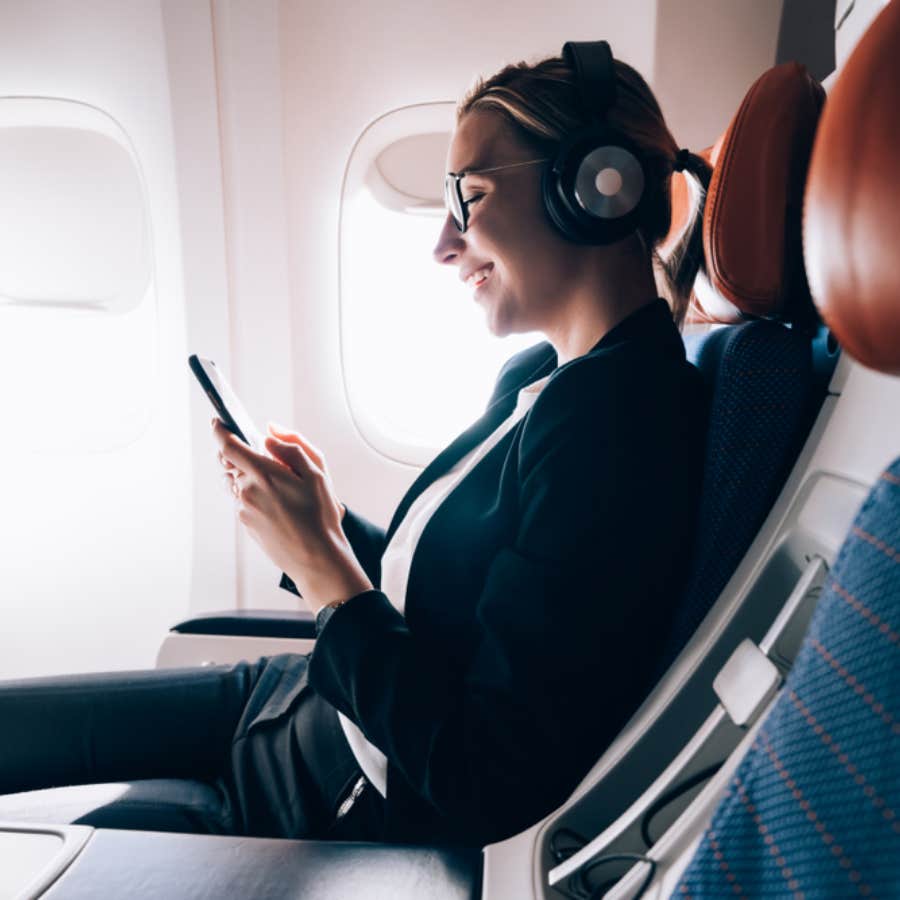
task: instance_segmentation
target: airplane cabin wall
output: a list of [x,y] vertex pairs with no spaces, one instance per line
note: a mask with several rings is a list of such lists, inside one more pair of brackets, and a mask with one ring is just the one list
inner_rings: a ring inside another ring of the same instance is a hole
[[681,145],[696,151],[710,146],[725,130],[752,82],[775,62],[783,0],[758,0],[752,4],[735,0],[715,4],[705,0],[658,0],[655,61],[651,83],[672,132]]
[[[7,368],[12,347],[24,362],[17,371],[2,370],[0,461],[4,474],[0,548],[0,677],[151,666],[162,631],[188,611],[193,547],[193,506],[181,234],[167,62],[167,41],[159,3],[142,0],[84,0],[78,4],[38,0],[24,4],[4,3],[0,33],[0,106],[15,98],[44,98],[47,109],[83,108],[121,136],[121,146],[133,151],[151,248],[148,287],[135,312],[106,312],[82,297],[75,309],[3,297],[0,313]],[[99,331],[119,334],[132,314],[144,316],[144,330],[137,338],[133,369],[127,360],[106,363],[105,378],[147,392],[128,395],[141,420],[130,432],[114,425],[126,411],[114,405],[105,409],[90,391],[70,397],[70,388],[81,376],[82,352],[115,358],[116,346],[89,350],[78,343]],[[74,438],[76,430],[61,423],[85,421],[93,416],[111,436]],[[51,275],[65,283],[59,258],[41,259],[35,246],[37,281]],[[58,389],[60,408],[46,392],[28,408],[36,374]],[[76,263],[78,242],[95,227],[89,208],[71,235]],[[103,179],[98,180],[98,210],[116,202],[103,196]],[[39,417],[26,427],[15,406]],[[38,229],[22,207],[19,222]],[[5,205],[24,202],[6,193]],[[60,216],[69,213],[60,197]],[[76,142],[78,128],[66,133]],[[7,231],[4,245],[17,236]]]
[[[95,106],[121,126],[139,167],[152,243],[151,311],[156,324],[147,334],[153,365],[145,428],[126,445],[96,451],[19,433],[16,421],[5,419],[0,452],[7,473],[0,539],[4,627],[0,635],[0,677],[148,666],[167,627],[193,612],[238,607],[297,607],[297,600],[276,587],[279,574],[235,523],[233,504],[222,488],[209,431],[210,410],[184,365],[189,352],[210,356],[223,367],[259,424],[274,420],[298,428],[325,451],[341,499],[382,525],[419,468],[386,459],[364,440],[350,415],[342,381],[339,333],[338,224],[342,181],[353,144],[368,124],[387,111],[418,102],[456,101],[478,74],[489,74],[509,61],[557,53],[565,39],[608,38],[616,54],[637,67],[656,87],[678,141],[697,148],[719,134],[750,81],[773,61],[779,0],[752,6],[739,0],[693,5],[691,16],[678,17],[676,0],[576,0],[556,8],[531,0],[514,9],[475,2],[421,4],[411,1],[326,4],[272,0],[81,0],[37,0],[28,4],[4,4],[0,34],[0,96],[57,97]],[[714,97],[678,90],[678,77],[697,79],[696,59],[706,58],[702,81],[716,86]],[[119,412],[85,395],[78,403],[114,423]],[[672,46],[656,25],[679,36]],[[741,49],[730,56],[720,50],[731,43]],[[437,340],[436,335],[409,335],[410,340]],[[6,389],[28,391],[22,379]]]

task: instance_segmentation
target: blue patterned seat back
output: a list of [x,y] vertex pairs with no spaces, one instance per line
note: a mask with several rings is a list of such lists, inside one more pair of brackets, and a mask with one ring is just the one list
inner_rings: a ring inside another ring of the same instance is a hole
[[900,897],[900,458],[880,478],[859,513],[829,578],[797,659],[780,696],[730,784],[695,855],[673,896],[694,898],[732,896],[817,898]]
[[696,630],[740,562],[768,514],[796,458],[811,425],[815,392],[810,339],[797,331],[771,321],[758,321],[719,329],[694,342],[686,340],[688,355],[710,384],[711,402],[695,545],[688,583],[677,608],[657,674],[662,675]]

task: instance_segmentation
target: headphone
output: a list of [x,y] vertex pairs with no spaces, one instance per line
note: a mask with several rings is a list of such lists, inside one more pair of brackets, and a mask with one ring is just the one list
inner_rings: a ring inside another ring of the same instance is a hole
[[562,143],[552,163],[543,170],[542,195],[544,206],[551,221],[566,238],[579,244],[610,244],[635,231],[640,221],[645,203],[645,174],[638,150],[629,139],[606,122],[606,115],[616,98],[616,82],[611,49],[606,41],[567,42],[562,49],[562,57],[574,70],[583,108],[591,118],[591,124],[573,134]]

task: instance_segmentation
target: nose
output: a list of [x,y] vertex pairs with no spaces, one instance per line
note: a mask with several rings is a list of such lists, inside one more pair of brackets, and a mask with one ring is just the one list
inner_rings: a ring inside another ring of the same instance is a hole
[[433,251],[433,257],[439,264],[459,264],[460,256],[465,246],[464,236],[460,233],[449,212],[445,219],[435,247]]

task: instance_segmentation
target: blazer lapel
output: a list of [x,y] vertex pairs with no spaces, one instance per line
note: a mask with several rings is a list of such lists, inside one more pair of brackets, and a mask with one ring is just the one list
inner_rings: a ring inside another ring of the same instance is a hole
[[487,409],[486,413],[435,457],[421,473],[406,493],[394,514],[386,535],[386,543],[390,541],[394,533],[415,500],[426,487],[449,470],[458,461],[489,436],[513,411],[516,400],[516,393],[510,393],[500,398]]
[[550,348],[535,365],[533,361],[528,369],[515,379],[512,387],[495,398],[482,417],[461,434],[424,469],[406,493],[394,514],[386,534],[385,543],[389,542],[414,501],[428,485],[444,474],[457,462],[492,433],[514,410],[519,390],[526,385],[550,373],[556,367],[556,353]]

